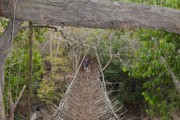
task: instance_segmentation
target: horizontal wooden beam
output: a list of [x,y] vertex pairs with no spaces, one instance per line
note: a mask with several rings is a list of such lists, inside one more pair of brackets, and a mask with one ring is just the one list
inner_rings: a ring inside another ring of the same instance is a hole
[[[16,15],[16,18],[20,20],[30,21],[34,23],[41,24],[48,24],[64,26],[84,27],[93,28],[100,28],[104,29],[109,28],[115,29],[122,28],[142,28],[164,30],[176,33],[180,33],[180,10],[168,8],[157,6],[152,6],[132,3],[116,2],[110,2],[98,0],[18,0]],[[12,18],[13,14],[13,9],[12,4],[14,0],[0,0],[0,15],[8,18]]]

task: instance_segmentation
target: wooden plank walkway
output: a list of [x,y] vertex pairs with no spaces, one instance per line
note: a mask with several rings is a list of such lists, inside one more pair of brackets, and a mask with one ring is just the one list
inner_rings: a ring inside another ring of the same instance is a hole
[[90,70],[89,72],[85,72],[82,70],[80,70],[68,93],[65,95],[61,102],[58,110],[52,115],[51,120],[118,120],[118,119],[115,115],[112,109],[112,105],[108,103],[105,89],[101,80],[100,77],[101,76],[99,71],[95,66],[91,65],[90,66]]

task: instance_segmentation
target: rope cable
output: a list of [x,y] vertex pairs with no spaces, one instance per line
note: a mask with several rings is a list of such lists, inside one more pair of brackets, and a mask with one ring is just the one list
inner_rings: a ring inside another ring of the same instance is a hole
[[[15,0],[15,3],[13,3],[14,12],[13,13],[12,26],[11,39],[10,43],[11,41],[10,46],[10,58],[9,56],[10,60],[10,65],[12,63],[12,49],[14,37],[14,27],[16,15],[16,9],[18,0]],[[8,78],[9,76],[8,81],[8,93],[10,88],[11,72],[11,66],[10,66],[9,71]],[[8,101],[7,103],[7,114],[8,112],[8,108],[9,106]],[[7,96],[7,101],[9,100]]]
[[113,107],[110,100],[109,100],[106,90],[106,85],[105,81],[104,76],[102,65],[99,58],[99,55],[98,55],[96,47],[94,49],[98,62],[100,70],[102,77],[103,86],[104,90],[104,94],[106,99],[106,101],[108,105],[115,117],[119,120],[119,119],[115,112],[114,111]]
[[83,62],[83,61],[85,58],[90,48],[90,46],[89,46],[85,54],[84,55],[82,60],[74,76],[72,81],[68,87],[67,91],[66,91],[65,95],[68,94],[71,87],[74,82],[77,75]]
[[[84,59],[85,59],[86,56],[90,48],[90,46],[89,46],[85,54],[84,55],[82,60],[74,76],[73,75],[73,79],[68,87],[64,96],[66,96],[69,92],[71,87],[76,79],[75,79],[79,71]],[[62,100],[59,105],[59,109],[64,106],[64,102]]]
[[16,88],[16,97],[15,97],[17,101],[18,96],[17,96],[19,89],[19,85],[20,81],[19,83],[21,77],[22,67],[22,61],[24,60],[22,60],[24,56],[24,49],[23,49],[21,57],[20,66],[18,73],[18,78]]

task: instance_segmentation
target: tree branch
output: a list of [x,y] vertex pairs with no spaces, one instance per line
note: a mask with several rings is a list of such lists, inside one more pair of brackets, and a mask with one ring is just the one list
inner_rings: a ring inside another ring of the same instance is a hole
[[21,98],[24,91],[26,87],[26,86],[25,84],[19,95],[16,101],[14,102],[16,103],[14,103],[10,93],[9,91],[9,95],[10,109],[10,115],[9,120],[14,120],[14,113],[17,105],[20,99]]
[[178,92],[180,93],[180,80],[179,82],[176,76],[173,71],[172,71],[170,67],[166,61],[164,57],[161,57],[162,60],[168,72],[171,76],[174,84]]
[[110,58],[108,62],[106,64],[102,69],[102,71],[103,71],[108,67],[111,62],[113,58],[112,49],[112,35],[111,33],[109,40],[109,54]]
[[[99,56],[97,50],[96,46],[95,48],[94,46],[94,51],[96,55],[96,57],[98,61],[100,71],[102,76],[102,80],[104,91],[106,91],[106,85],[104,77],[104,75],[101,62],[100,61]],[[108,96],[106,92],[104,92],[105,98],[109,108],[111,109],[111,113],[112,111],[114,115],[117,119],[118,117],[115,112],[114,113],[113,107],[110,100],[109,101]]]

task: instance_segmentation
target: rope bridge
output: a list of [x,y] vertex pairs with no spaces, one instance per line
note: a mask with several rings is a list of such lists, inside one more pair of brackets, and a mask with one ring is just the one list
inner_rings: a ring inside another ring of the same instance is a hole
[[104,87],[103,83],[100,78],[100,76],[101,76],[99,71],[95,66],[91,65],[90,66],[91,69],[90,72],[85,72],[81,70],[78,72],[77,76],[68,92],[61,101],[61,102],[58,108],[54,114],[50,117],[50,120],[122,120],[115,113],[112,105],[108,97],[106,96],[107,94]]

